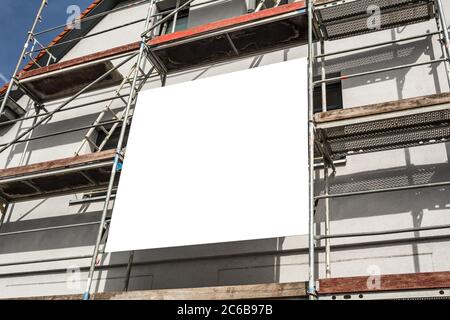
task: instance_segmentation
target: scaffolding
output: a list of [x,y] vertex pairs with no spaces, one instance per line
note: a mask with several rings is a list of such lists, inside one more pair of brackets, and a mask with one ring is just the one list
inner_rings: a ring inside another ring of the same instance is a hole
[[[278,0],[265,5],[266,1],[259,2],[253,12],[243,15],[176,32],[174,27],[168,34],[156,36],[155,31],[171,19],[176,20],[180,11],[197,6],[192,0],[177,1],[176,9],[156,12],[157,0],[143,0],[97,14],[84,14],[80,22],[94,21],[111,13],[144,4],[148,5],[146,18],[130,22],[120,27],[143,22],[145,26],[140,41],[59,63],[52,52],[52,48],[102,34],[118,28],[113,28],[92,34],[35,48],[40,43],[36,37],[67,27],[63,25],[37,32],[36,30],[47,1],[43,0],[9,84],[0,92],[3,96],[0,111],[0,125],[9,125],[32,119],[34,124],[8,143],[0,145],[0,153],[17,144],[80,131],[87,131],[74,157],[22,167],[0,170],[0,196],[4,206],[0,227],[6,214],[8,204],[16,202],[80,192],[91,192],[91,196],[71,202],[71,205],[97,202],[103,204],[101,220],[88,224],[99,225],[90,265],[87,285],[82,298],[89,299],[94,275],[102,244],[107,236],[111,207],[120,174],[121,163],[124,159],[127,127],[131,122],[138,93],[150,79],[159,79],[164,87],[167,76],[174,73],[303,45],[308,45],[308,76],[309,188],[309,280],[305,291],[311,299],[340,292],[325,289],[327,282],[318,285],[315,271],[317,242],[325,240],[326,281],[331,277],[331,239],[378,235],[380,231],[346,234],[332,234],[330,228],[330,199],[357,195],[450,185],[450,182],[435,183],[341,193],[330,193],[330,174],[343,156],[444,142],[450,137],[448,126],[450,94],[441,94],[355,108],[327,111],[327,84],[337,80],[345,80],[372,74],[414,67],[429,64],[449,63],[450,41],[441,0],[398,0],[394,1],[338,0],[317,0],[299,1],[283,5]],[[437,35],[442,46],[443,58],[428,61],[342,76],[338,78],[326,78],[326,57],[351,53]],[[326,42],[425,21],[435,19],[437,28],[436,32],[328,53],[324,50]],[[105,102],[105,107],[91,125],[34,137],[30,136],[34,129],[51,120],[55,114],[90,106]],[[111,97],[77,105],[71,104],[87,92],[112,87],[116,89]],[[27,115],[12,96],[15,89],[35,102],[35,114]],[[320,200],[325,202],[325,234],[315,234],[315,211]],[[374,4],[384,12],[376,28],[369,28],[367,7]],[[317,165],[317,159],[323,159],[324,191],[315,190]],[[322,112],[314,114],[313,101],[314,87],[321,87],[322,101]],[[382,235],[424,230],[449,229],[445,226],[384,231]],[[116,130],[120,130],[118,142],[113,151],[105,151],[104,147]],[[46,103],[56,99],[66,99],[50,112],[45,107]],[[94,141],[93,135],[98,130],[106,135],[100,143]],[[124,104],[118,112],[111,108],[113,101],[120,101]],[[132,66],[124,77],[118,70],[131,62]],[[81,226],[87,223],[44,229],[53,230]],[[128,280],[133,260],[132,252],[127,267]],[[19,71],[25,58],[31,60],[23,71]],[[317,65],[320,71],[320,80],[315,79],[314,69]],[[36,228],[13,234],[43,231]],[[29,262],[34,263],[59,260],[56,258]],[[87,145],[93,153],[82,154]],[[320,49],[320,54],[315,53],[316,44]],[[212,3],[219,0],[211,0],[200,4]],[[120,60],[114,66],[111,60]],[[46,65],[38,64],[43,59]],[[0,233],[0,237],[11,233]]]
[[[449,225],[442,225],[375,232],[365,232],[341,234],[332,234],[330,228],[330,199],[362,195],[428,188],[450,185],[448,181],[440,182],[398,186],[367,190],[355,190],[351,192],[330,193],[330,180],[335,170],[335,162],[345,156],[446,142],[449,138],[448,125],[448,111],[449,93],[438,94],[338,110],[327,111],[327,84],[337,80],[342,81],[359,77],[428,65],[445,63],[448,71],[450,45],[447,25],[441,0],[426,0],[410,1],[406,0],[380,1],[352,0],[354,1],[308,0],[309,47],[309,92],[310,180],[310,264],[309,293],[310,297],[316,297],[318,292],[326,296],[341,297],[350,292],[357,294],[366,291],[355,285],[353,291],[346,287],[347,291],[317,290],[315,273],[315,249],[316,241],[325,240],[325,268],[327,281],[321,282],[320,287],[333,282],[331,278],[331,240],[341,238],[354,238],[432,230],[449,229]],[[328,57],[348,54],[438,35],[442,50],[442,58],[421,62],[327,78],[325,62]],[[434,18],[436,22],[436,31],[399,39],[327,53],[325,49],[326,42],[393,28],[430,20]],[[315,234],[315,210],[319,201],[324,201],[325,219],[324,234]],[[314,158],[323,158],[323,190],[314,190]],[[313,93],[315,87],[320,87],[322,100],[322,112],[313,114]],[[318,54],[314,51],[313,35],[317,36]],[[314,79],[314,69],[316,65],[320,72],[320,79]],[[369,22],[373,16],[377,25],[372,26]]]
[[[39,65],[38,58],[32,58],[35,52],[41,60],[46,54],[50,55],[53,48],[78,40],[109,32],[115,28],[65,41],[61,40],[46,47],[28,49],[30,43],[38,43],[36,37],[65,27],[59,26],[36,32],[37,26],[47,2],[43,0],[9,85],[3,91],[2,110],[17,102],[11,97],[14,90],[19,89],[21,95],[26,95],[35,103],[35,114],[25,116],[24,112],[13,118],[5,119],[1,125],[9,125],[32,119],[34,124],[23,131],[13,140],[0,146],[0,153],[14,145],[79,131],[87,131],[74,157],[1,170],[0,175],[0,193],[5,206],[11,203],[87,191],[95,195],[106,191],[106,195],[88,197],[71,203],[71,205],[98,202],[104,203],[100,221],[88,224],[99,226],[90,265],[87,285],[83,298],[89,299],[95,269],[97,265],[101,244],[107,234],[111,202],[114,198],[124,154],[127,127],[130,123],[138,93],[149,79],[159,78],[163,87],[169,74],[218,63],[234,60],[296,46],[307,43],[305,5],[303,1],[282,5],[277,1],[264,7],[263,0],[253,12],[238,17],[222,20],[186,30],[170,33],[156,37],[154,31],[170,19],[176,20],[179,12],[189,6],[194,8],[193,0],[178,1],[174,10],[156,12],[157,0],[139,1],[92,16],[84,15],[80,22],[95,20],[110,13],[144,4],[148,5],[146,18],[130,22],[121,27],[145,21],[144,31],[139,42],[110,49],[63,62],[56,62],[53,54],[45,66]],[[30,138],[30,133],[44,123],[48,123],[58,113],[88,107],[101,102],[107,104],[91,125]],[[72,106],[72,102],[87,92],[116,86],[112,97]],[[116,130],[120,130],[117,146],[113,151],[103,151],[104,147]],[[46,230],[55,230],[88,225],[84,223],[64,226],[27,230],[13,234],[31,233]],[[49,111],[45,107],[46,102],[65,98],[61,104]],[[93,139],[95,131],[103,132],[106,136],[98,145]],[[133,65],[125,77],[117,70],[134,61]],[[113,101],[124,102],[124,107],[118,112],[111,108]],[[31,60],[23,70],[19,71],[25,57]],[[93,153],[82,154],[85,146],[89,146]],[[133,260],[131,253],[127,269],[128,276]],[[189,57],[180,56],[180,51],[192,53]],[[189,50],[194,47],[202,47],[204,50]],[[114,66],[111,60],[120,60]],[[13,233],[4,233],[0,236],[7,236]],[[46,261],[58,261],[58,259],[46,259]],[[40,260],[29,263],[44,262]]]

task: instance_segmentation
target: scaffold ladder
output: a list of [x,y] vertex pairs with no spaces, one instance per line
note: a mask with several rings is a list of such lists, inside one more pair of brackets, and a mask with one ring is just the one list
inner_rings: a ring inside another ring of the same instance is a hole
[[[75,153],[76,156],[80,155],[83,151],[84,147],[88,144],[92,151],[93,152],[98,152],[102,151],[114,133],[120,126],[123,121],[127,102],[125,98],[121,93],[127,85],[132,85],[134,73],[138,72],[139,82],[135,88],[135,92],[139,92],[145,84],[148,79],[156,69],[152,67],[149,72],[145,72],[140,66],[138,69],[137,64],[134,64],[126,76],[115,91],[114,96],[106,105],[100,113],[83,139],[79,147]],[[112,104],[117,98],[124,102],[125,106],[118,112],[114,111]],[[99,144],[95,139],[96,133],[100,130],[106,135]],[[106,127],[107,124],[113,124],[108,130]],[[132,99],[135,104],[136,95]]]

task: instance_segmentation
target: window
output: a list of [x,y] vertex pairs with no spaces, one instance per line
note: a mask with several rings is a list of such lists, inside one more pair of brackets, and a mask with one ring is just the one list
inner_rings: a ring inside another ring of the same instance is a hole
[[254,12],[259,6],[259,10],[262,10],[267,9],[286,4],[288,3],[288,0],[248,0],[248,11],[249,13]]
[[[342,86],[341,81],[335,81],[337,82],[327,83],[327,111],[339,109],[343,109],[342,90]],[[314,105],[314,113],[322,112],[322,90],[320,84],[314,88],[314,97],[313,101]],[[326,78],[331,78],[340,77],[340,73],[335,74],[328,74]],[[320,80],[319,76],[314,78],[315,82],[316,81]]]
[[[118,126],[114,131],[111,137],[109,138],[104,147],[103,150],[108,150],[115,149],[117,146],[121,130],[121,126]],[[102,130],[98,130],[98,133],[96,141],[96,145],[99,146],[103,142],[106,137],[106,133]],[[127,124],[127,129],[125,135],[124,146],[126,146],[126,142],[128,141],[128,138],[130,126],[128,125]],[[111,125],[104,125],[105,129],[109,131],[113,125],[109,124]]]
[[[170,33],[178,31],[187,29],[188,25],[189,7],[187,7],[179,11],[177,17],[175,27],[174,29],[174,23],[175,15],[170,18],[162,24],[159,30],[159,35],[169,34]],[[161,16],[160,20],[172,12],[176,8],[170,8],[172,9],[165,10],[163,11],[168,12],[165,15]]]

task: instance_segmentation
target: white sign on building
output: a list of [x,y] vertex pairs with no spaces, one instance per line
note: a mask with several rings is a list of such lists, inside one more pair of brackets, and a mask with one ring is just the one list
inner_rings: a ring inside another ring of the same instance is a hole
[[127,148],[127,152],[116,199],[106,250],[110,252],[225,242],[308,234],[308,160],[307,137],[307,67],[306,58],[289,61],[141,92],[135,112]]

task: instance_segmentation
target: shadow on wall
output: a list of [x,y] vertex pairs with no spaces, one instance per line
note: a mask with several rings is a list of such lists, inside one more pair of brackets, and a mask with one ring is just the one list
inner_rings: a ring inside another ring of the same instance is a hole
[[[175,288],[280,282],[280,271],[284,238],[253,241],[137,251],[134,257],[129,290]],[[357,201],[346,199],[331,201],[332,221],[378,216],[383,217],[398,213],[411,212],[414,226],[420,226],[424,209],[432,210],[445,208],[448,204],[450,192],[448,187],[436,189],[427,189],[416,191],[412,197],[410,191],[360,196]],[[362,190],[450,180],[450,175],[447,163],[415,165],[410,162],[409,148],[405,152],[406,166],[393,169],[382,169],[361,173],[338,176],[331,181],[331,192],[348,192],[354,190]],[[90,226],[52,231],[47,231],[4,237],[0,243],[0,254],[6,254],[90,246],[94,244],[97,226]],[[426,40],[383,49],[373,52],[375,59],[371,61],[366,55],[353,56],[351,61],[340,59],[333,60],[330,65],[337,70],[350,69],[353,63],[360,63],[367,60],[364,65],[372,69],[387,66],[396,56],[405,55],[405,61],[415,62],[423,52],[423,46],[430,48],[430,38]],[[98,221],[100,217],[100,212],[19,221],[7,221],[3,226],[1,232],[8,232],[52,226]],[[126,268],[130,252],[123,252],[104,256],[114,268],[100,271],[98,277],[104,280],[104,288],[97,287],[102,290],[111,291],[123,290]],[[89,122],[87,118],[79,119],[50,124],[52,130],[70,127],[72,123]],[[395,75],[400,83],[408,70]],[[250,67],[257,65],[262,62],[260,58],[255,58]],[[50,128],[44,127],[35,135],[46,133]],[[317,222],[323,222],[323,214],[319,212]],[[449,159],[449,145],[446,145],[446,155]]]
[[[130,289],[172,288],[183,287],[263,283],[279,282],[280,278],[280,253],[285,239],[266,239],[252,241],[152,250],[144,250],[136,253],[130,281]],[[51,250],[70,249],[88,247],[94,245],[98,225],[90,225],[56,230],[38,231],[25,234],[3,236],[0,246],[0,255],[9,254],[32,253],[40,258],[52,258]],[[29,217],[42,203],[38,202],[18,220],[7,218],[1,229],[1,233],[12,233],[20,231],[100,221],[100,212],[91,212],[34,219]],[[123,290],[121,286],[126,273],[126,267],[129,257],[129,252],[104,255],[108,261],[106,265],[114,266],[100,271],[95,277],[102,280],[95,284],[103,290]],[[33,137],[76,127],[80,124],[91,124],[94,114],[44,124],[33,132]],[[26,147],[29,152],[61,145],[59,138],[35,141]],[[249,68],[257,67],[262,63],[263,55],[249,60]],[[82,140],[76,133],[66,139],[67,144]],[[23,151],[24,145],[19,145],[11,151],[13,155]],[[199,70],[199,78],[210,68]],[[65,271],[57,271],[60,277],[65,277]],[[285,50],[283,56],[285,61],[289,50]],[[71,265],[69,261],[63,265]],[[81,272],[86,272],[85,266]]]
[[[179,247],[137,251],[134,256],[128,289],[135,290],[247,284],[280,282],[280,258],[287,253],[281,253],[284,239],[280,238],[194,246]],[[59,255],[72,258],[58,263],[46,262],[28,265],[29,271],[20,272],[20,280],[13,277],[9,280],[7,272],[17,273],[22,267],[16,270],[0,265],[0,287],[5,283],[18,289],[39,281],[35,288],[37,295],[78,293],[78,291],[66,291],[65,283],[70,275],[66,269],[75,265],[80,265],[82,287],[84,289],[90,258],[79,260],[81,256],[91,253],[98,228],[97,224],[53,230],[41,231],[15,235],[11,233],[37,229],[95,222],[100,220],[101,212],[90,212],[82,214],[76,214],[35,219],[7,219],[0,229],[2,234],[10,233],[1,237],[0,248],[0,256],[17,254],[14,263],[31,261],[53,259],[57,251],[66,248],[68,252],[60,251]],[[93,287],[100,291],[120,291],[124,290],[130,252],[123,252],[103,255],[100,267],[96,273]],[[298,265],[288,265],[287,268],[298,268]]]
[[[64,157],[71,157],[75,151],[75,148],[81,145],[84,136],[89,129],[79,130],[75,130],[81,127],[91,126],[97,117],[97,114],[90,114],[59,121],[54,121],[38,126],[33,132],[30,138],[35,138],[51,134],[73,130],[74,131],[31,141],[26,146],[26,143],[17,144],[12,147],[9,154],[9,160],[13,159],[16,155],[21,155],[26,151],[29,159],[32,155],[33,151],[37,151],[57,147],[66,148],[68,154]],[[29,161],[25,161],[20,165],[25,165],[29,164]],[[75,143],[76,147],[70,146],[68,147],[63,147],[66,145],[74,145]],[[52,160],[55,158],[50,158],[47,160]],[[110,121],[109,119],[105,119],[106,121]],[[72,147],[74,151],[69,148]]]
[[[433,47],[433,43],[437,39],[430,36],[422,40],[405,43],[391,45],[377,49],[372,49],[358,53],[335,58],[331,58],[326,61],[326,73],[331,74],[341,72],[342,75],[346,75],[372,71],[404,65],[412,64],[421,61],[427,61],[441,58],[441,54],[435,55]],[[379,82],[388,81],[395,79],[397,86],[397,97],[385,98],[385,101],[407,98],[404,94],[404,88],[406,76],[412,68],[403,69],[359,77],[354,79],[346,80],[347,87],[353,89],[370,84]],[[428,94],[439,93],[441,86],[437,69],[439,64],[435,63],[425,67],[429,69],[428,73],[433,76],[434,86],[435,91]],[[315,74],[320,75],[320,63],[315,70]]]
[[[280,272],[282,266],[281,259],[283,255],[290,255],[281,252],[283,248],[284,238],[263,239],[265,240],[242,241],[216,244],[145,250],[138,251],[134,254],[133,263],[128,290],[181,288],[253,284],[276,283],[281,281]],[[129,252],[111,254],[110,263],[117,264],[128,260],[130,256]],[[145,283],[137,280],[143,267],[151,274],[151,282]],[[264,55],[249,60],[249,69],[261,66]],[[203,77],[212,67],[206,67],[199,70],[198,75],[193,80]],[[115,291],[115,284],[106,282],[105,291]],[[283,51],[283,60],[287,62],[289,49]],[[299,270],[299,264],[291,264],[293,268]]]
[[[376,216],[385,216],[391,214],[410,212],[414,215],[422,215],[423,210],[441,210],[447,208],[450,203],[450,186],[438,187],[371,194],[332,199],[330,203],[333,213],[331,219],[335,221],[342,220]],[[384,188],[394,188],[422,184],[450,181],[450,174],[448,160],[450,156],[450,144],[439,144],[432,147],[443,146],[442,150],[445,154],[446,161],[441,163],[417,165],[411,162],[411,148],[403,150],[405,162],[404,166],[388,169],[384,168],[345,175],[340,175],[330,178],[330,194],[336,194],[350,192],[373,190]],[[323,181],[316,185],[317,190],[324,190]],[[383,153],[388,157],[392,157],[392,153],[388,151]],[[324,221],[324,217],[320,214],[319,223]],[[431,154],[431,160],[437,154]],[[417,149],[413,151],[426,152]]]
[[[330,217],[332,234],[401,229],[450,224],[450,217],[447,213],[450,209],[450,185],[438,187],[370,194],[330,199]],[[434,149],[425,150],[416,148],[404,149],[404,166],[388,169],[382,168],[375,170],[343,175],[339,175],[330,178],[330,194],[374,190],[385,188],[395,188],[407,186],[450,181],[450,176],[448,159],[450,159],[450,144],[440,144],[425,147]],[[418,243],[410,240],[411,248],[411,256],[415,272],[423,272]],[[316,230],[317,234],[324,233],[319,224],[326,222],[322,199],[316,219],[317,225]],[[414,164],[412,152],[421,152],[420,157],[423,162],[433,164]],[[406,233],[407,237],[418,238],[422,236],[420,232]],[[323,181],[316,184],[317,189],[323,194],[324,186]],[[346,238],[355,243],[355,248],[358,248],[358,238]],[[380,244],[376,247],[389,249],[389,244]],[[385,235],[383,239],[394,239],[396,235]],[[388,157],[392,157],[392,153],[383,152]],[[449,229],[444,229],[441,234],[447,234]],[[344,221],[349,221],[346,228],[344,228]],[[402,227],[395,224],[401,221]],[[373,218],[380,217],[376,220],[363,218]],[[442,161],[430,161],[438,158]],[[443,211],[447,211],[445,215],[441,215]],[[368,165],[377,165],[376,162]],[[427,223],[423,225],[424,218]],[[436,147],[441,147],[436,152]],[[439,151],[444,154],[438,155]],[[394,219],[389,219],[396,215]],[[372,240],[382,240],[378,238]]]
[[[284,239],[280,238],[205,245],[143,250],[135,252],[128,290],[138,290],[249,284],[280,282],[280,259]],[[65,283],[70,275],[66,269],[75,265],[80,265],[82,287],[84,289],[90,258],[78,260],[93,249],[83,250],[93,246],[98,226],[91,225],[72,228],[34,232],[26,234],[3,236],[0,243],[0,256],[14,254],[26,254],[23,261],[47,260],[55,257],[51,250],[70,249],[63,257],[78,257],[55,264],[50,262],[46,264],[39,263],[29,271],[20,272],[20,281],[13,277],[9,281],[4,269],[0,266],[0,288],[3,281],[9,285],[25,287],[36,281],[36,277],[42,276],[40,284],[36,285],[37,295],[78,293],[71,291],[64,291]],[[124,291],[130,251],[103,255],[94,278],[94,286],[97,291]],[[1,232],[8,233],[26,230],[92,222],[100,219],[101,212],[8,222],[3,225]],[[55,278],[59,284],[55,292],[51,290]],[[298,265],[288,266],[298,268]],[[33,253],[32,257],[27,254]]]
[[[137,251],[134,255],[131,278],[138,276],[144,267],[152,276],[151,283],[143,284],[138,281],[131,282],[127,290],[150,289],[164,289],[252,284],[273,283],[280,282],[280,257],[284,239],[280,238],[214,244],[146,250]],[[110,264],[116,264],[129,260],[130,252],[111,253]],[[105,291],[114,291],[114,284],[105,284]]]
[[[1,227],[1,234],[8,233],[12,235],[5,235],[0,238],[0,255],[5,254],[41,251],[58,249],[82,247],[92,245],[95,241],[98,225],[89,223],[99,221],[101,216],[101,212],[92,212],[87,214],[78,214],[66,215],[36,219],[32,219],[11,221],[6,221]],[[84,226],[55,230],[41,231],[19,234],[11,234],[11,233],[37,229],[57,227],[74,224],[90,224]]]

